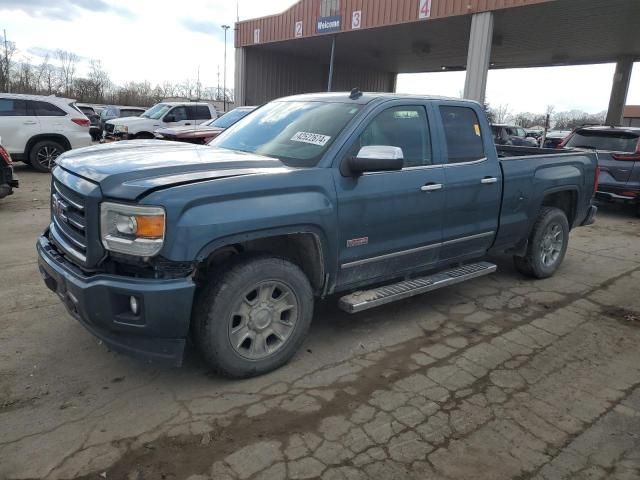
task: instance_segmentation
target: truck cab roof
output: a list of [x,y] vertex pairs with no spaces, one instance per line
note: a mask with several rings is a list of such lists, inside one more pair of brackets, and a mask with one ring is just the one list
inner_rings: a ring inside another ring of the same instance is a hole
[[332,92],[330,93],[321,93],[301,94],[281,98],[277,101],[290,101],[327,102],[346,103],[351,102],[357,104],[364,105],[376,100],[443,100],[469,103],[479,105],[477,102],[471,100],[449,97],[430,95],[416,95],[408,94],[386,93],[358,92],[362,94],[357,97],[353,97],[350,92]]

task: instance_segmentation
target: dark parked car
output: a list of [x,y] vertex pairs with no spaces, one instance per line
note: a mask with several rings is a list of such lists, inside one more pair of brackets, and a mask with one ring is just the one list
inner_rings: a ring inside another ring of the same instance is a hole
[[285,364],[301,345],[310,325],[316,300],[341,292],[340,308],[353,313],[495,272],[496,265],[482,259],[489,252],[505,252],[513,256],[516,268],[525,275],[541,279],[555,274],[564,259],[571,228],[593,222],[597,164],[596,154],[584,151],[499,158],[482,105],[472,101],[388,94],[316,94],[289,97],[263,105],[206,146],[143,139],[92,147],[60,156],[52,177],[52,221],[37,243],[40,269],[46,285],[60,297],[71,314],[112,349],[179,366],[189,334],[208,363],[220,373],[234,378],[262,374]]
[[533,138],[527,136],[524,128],[512,125],[492,124],[491,127],[495,145],[502,145],[527,146],[537,146],[537,141]]
[[131,117],[138,117],[147,110],[145,109],[147,108],[130,106],[111,106],[113,105],[105,107],[100,116],[99,128],[101,137],[113,135],[113,124],[107,124],[108,121],[116,118]]
[[13,165],[11,157],[7,150],[2,146],[0,138],[0,199],[12,194],[13,192],[13,188],[18,188],[19,184],[18,180],[13,177]]
[[543,148],[562,148],[561,145],[564,139],[571,134],[571,131],[559,130],[555,130],[547,133],[544,141]]
[[198,125],[169,127],[159,129],[154,132],[156,138],[160,139],[198,144],[206,144],[221,133],[244,117],[257,107],[247,106],[245,107],[238,107],[217,118]]
[[599,126],[597,127],[587,127],[576,129],[566,140],[562,146],[569,148],[585,148],[597,151],[600,170],[599,188],[596,195],[599,200],[618,201],[634,204],[636,215],[640,217],[640,127],[611,127]]
[[100,119],[100,111],[96,107],[89,105],[76,103],[75,105],[90,121],[90,126],[89,130],[92,140],[97,141],[101,138]]

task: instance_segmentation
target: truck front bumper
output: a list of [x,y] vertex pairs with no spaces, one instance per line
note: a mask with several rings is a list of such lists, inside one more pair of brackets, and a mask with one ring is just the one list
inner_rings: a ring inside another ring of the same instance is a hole
[[[39,269],[48,288],[58,295],[71,315],[112,350],[166,365],[180,366],[188,333],[195,285],[190,278],[163,280],[136,278],[106,274],[85,275],[61,255],[49,241],[45,232],[37,241]],[[136,314],[131,310],[131,297],[135,297],[138,307]]]

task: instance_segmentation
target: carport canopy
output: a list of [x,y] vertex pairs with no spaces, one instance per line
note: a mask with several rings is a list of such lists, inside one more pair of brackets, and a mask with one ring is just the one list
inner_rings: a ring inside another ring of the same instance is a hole
[[[487,69],[575,65],[618,62],[611,99],[610,112],[620,122],[634,60],[640,60],[640,0],[431,0],[429,19],[419,19],[420,0],[346,0],[329,2],[338,7],[335,12],[341,17],[341,29],[337,32],[318,34],[315,27],[325,0],[302,0],[282,14],[238,23],[236,39],[239,61],[236,78],[236,90],[240,97],[255,103],[269,100],[287,90],[282,84],[272,93],[265,89],[261,92],[250,92],[245,83],[248,63],[252,61],[261,65],[260,77],[268,81],[269,69],[264,60],[255,62],[257,56],[273,59],[283,82],[287,80],[286,63],[297,69],[312,65],[323,66],[322,73],[328,74],[331,46],[335,38],[336,85],[347,89],[351,86],[340,79],[362,77],[366,83],[360,88],[367,88],[366,76],[382,72],[393,75],[393,79],[383,85],[389,90],[395,89],[395,74],[467,70],[465,97],[484,102]],[[318,83],[307,85],[299,81],[291,83],[292,93],[317,90]],[[353,11],[361,11],[362,28],[351,29]],[[296,23],[301,23],[306,29],[296,38]]]

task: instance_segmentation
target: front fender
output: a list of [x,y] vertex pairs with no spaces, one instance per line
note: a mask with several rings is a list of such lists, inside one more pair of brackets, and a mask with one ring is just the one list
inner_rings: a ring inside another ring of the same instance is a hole
[[319,239],[326,270],[332,259],[336,259],[336,218],[335,189],[328,168],[294,170],[285,173],[250,175],[219,179],[175,187],[155,192],[144,199],[144,203],[163,205],[167,212],[167,238],[161,253],[165,258],[177,261],[200,261],[217,248],[234,243],[272,236],[296,233],[312,233]]

